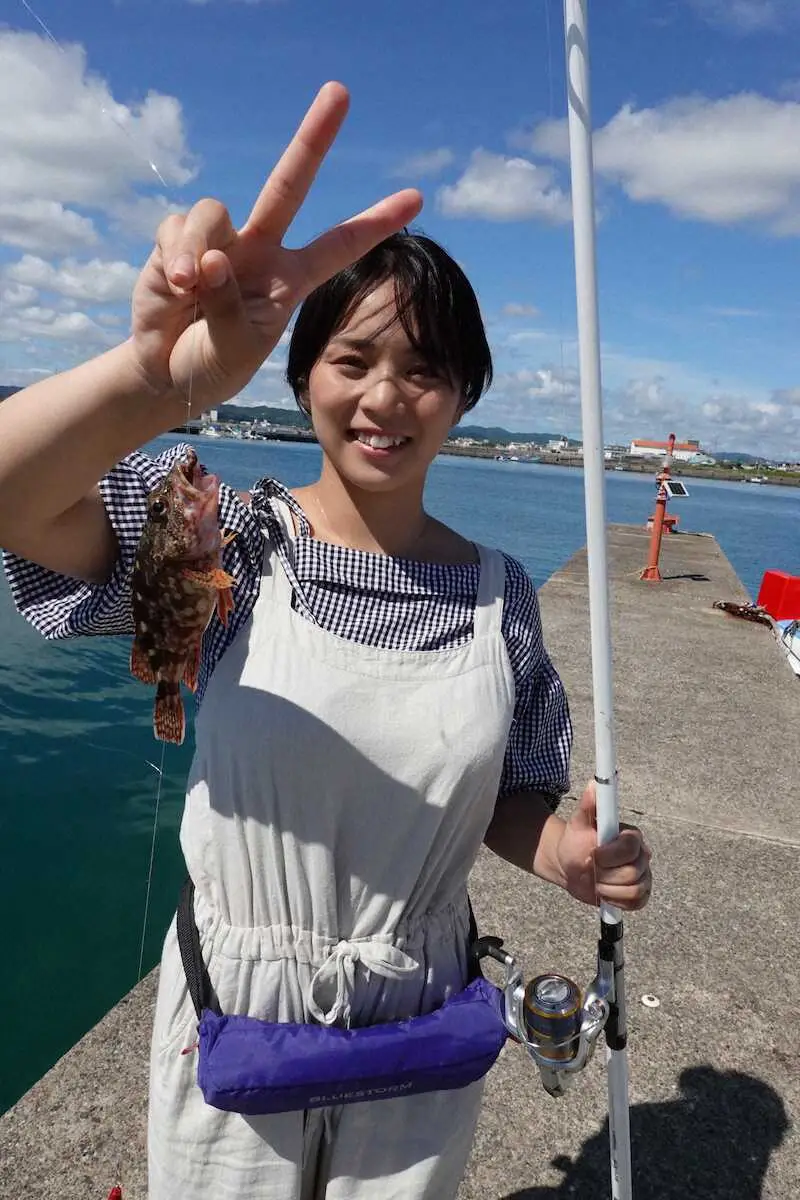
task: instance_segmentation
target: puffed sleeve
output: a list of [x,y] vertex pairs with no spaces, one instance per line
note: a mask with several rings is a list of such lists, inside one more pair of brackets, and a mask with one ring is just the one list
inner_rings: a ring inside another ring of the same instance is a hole
[[560,678],[549,658],[544,645],[538,600],[533,583],[521,563],[506,555],[506,587],[503,622],[503,632],[516,683],[515,710],[506,750],[499,791],[501,797],[520,791],[535,790],[549,796],[554,810],[569,787],[569,768],[572,743],[572,728],[567,697]]
[[[90,584],[53,571],[5,551],[3,561],[12,597],[19,612],[42,635],[52,640],[97,635],[127,635],[133,633],[130,584],[133,563],[146,516],[148,495],[163,479],[177,460],[189,449],[185,444],[178,444],[153,457],[138,451],[127,456],[102,479],[99,486],[105,507],[118,540],[119,552],[111,577],[101,584]],[[220,522],[229,526],[236,523],[226,519],[226,508],[243,507],[231,489],[221,488]],[[241,552],[233,543],[232,554]]]

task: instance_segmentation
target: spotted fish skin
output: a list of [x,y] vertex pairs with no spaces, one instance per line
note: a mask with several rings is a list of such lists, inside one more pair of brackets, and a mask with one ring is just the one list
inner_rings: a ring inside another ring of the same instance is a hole
[[157,739],[181,745],[185,736],[185,715],[180,692],[181,680],[192,690],[196,690],[203,634],[216,608],[224,624],[233,610],[234,578],[222,569],[222,551],[232,535],[224,537],[219,527],[219,479],[203,473],[194,450],[190,450],[147,499],[147,517],[138,546],[131,580],[134,635],[130,664],[131,673],[142,682],[156,685],[153,727]]

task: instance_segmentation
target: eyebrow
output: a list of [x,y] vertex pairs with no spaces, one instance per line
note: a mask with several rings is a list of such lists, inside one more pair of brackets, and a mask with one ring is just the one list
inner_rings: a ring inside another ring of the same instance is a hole
[[336,335],[328,345],[335,346],[344,346],[342,347],[358,350],[364,350],[369,348],[375,344],[373,339],[365,338],[355,338],[344,335]]

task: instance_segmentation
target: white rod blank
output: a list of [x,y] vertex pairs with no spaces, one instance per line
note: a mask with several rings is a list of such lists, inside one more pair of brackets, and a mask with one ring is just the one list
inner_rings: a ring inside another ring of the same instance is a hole
[[[616,837],[619,830],[608,564],[600,343],[597,290],[591,108],[587,10],[589,0],[564,0],[569,133],[584,464],[596,764],[598,841],[602,844]],[[627,1050],[607,1050],[612,1200],[632,1200]],[[617,1002],[624,1034],[625,997],[623,971],[616,973]],[[609,925],[618,925],[622,919],[618,909],[602,904],[600,918]]]

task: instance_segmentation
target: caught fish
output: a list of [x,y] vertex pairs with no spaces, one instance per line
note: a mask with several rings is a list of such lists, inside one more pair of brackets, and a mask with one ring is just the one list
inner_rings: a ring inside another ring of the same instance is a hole
[[156,738],[181,745],[185,735],[185,715],[180,690],[181,680],[194,692],[198,681],[202,637],[215,609],[225,625],[234,607],[232,590],[236,580],[222,568],[222,550],[235,534],[222,535],[218,524],[219,480],[215,475],[203,473],[194,450],[190,450],[148,497],[147,517],[137,550],[132,577],[133,614],[135,633],[130,662],[131,674],[144,683],[156,685],[153,726]]

